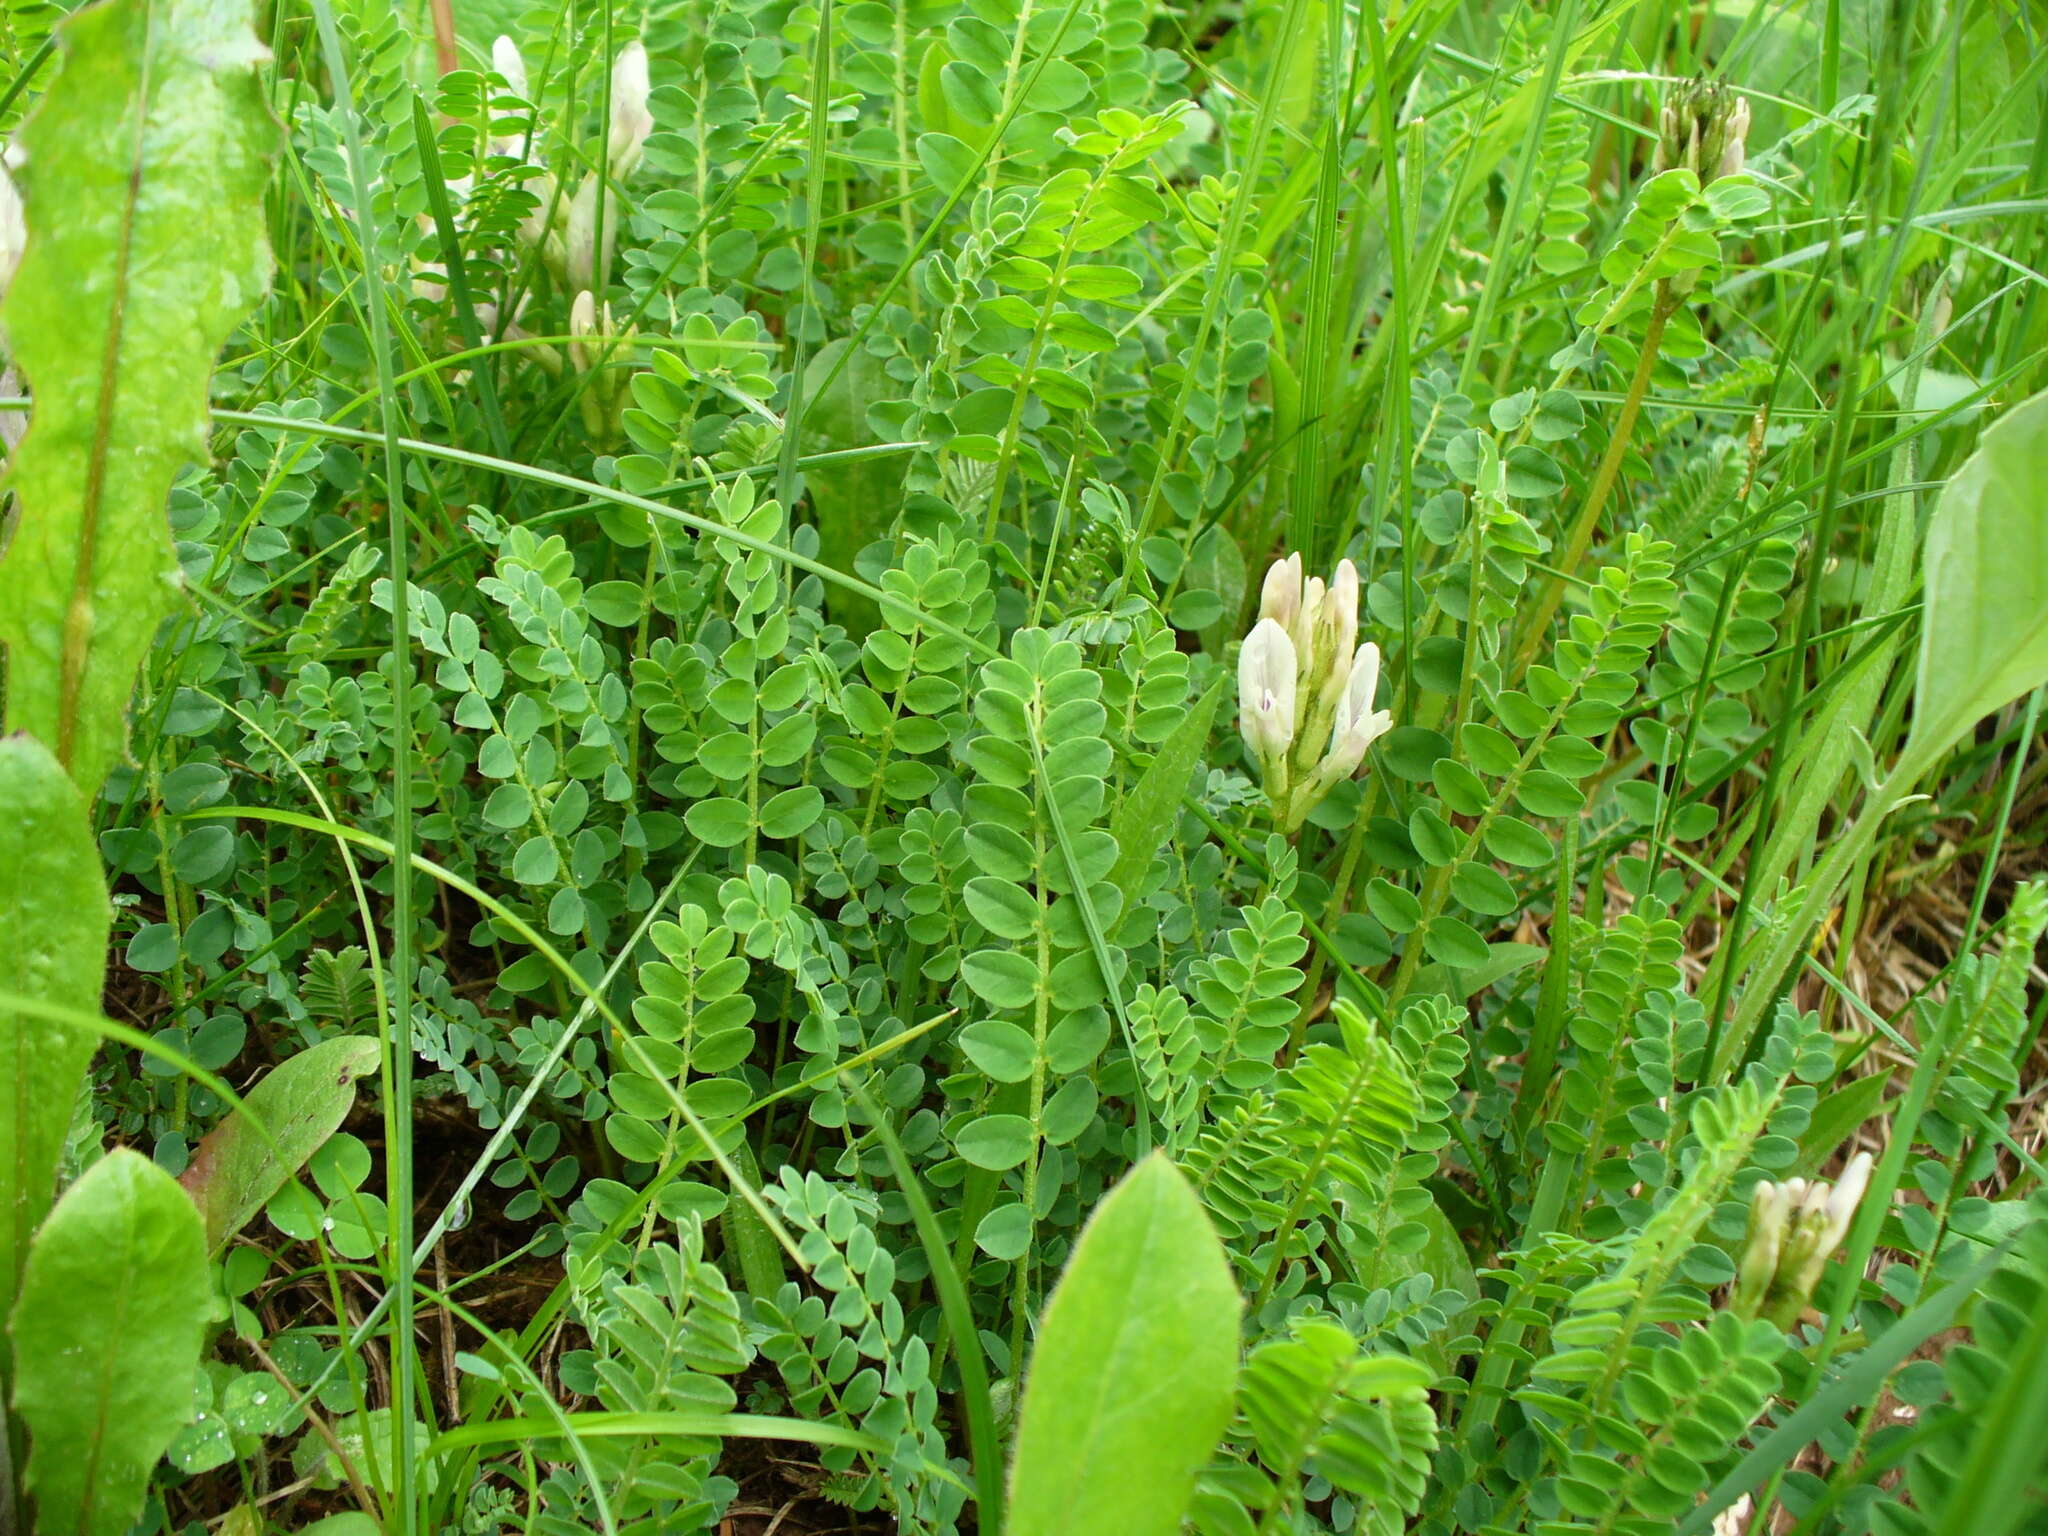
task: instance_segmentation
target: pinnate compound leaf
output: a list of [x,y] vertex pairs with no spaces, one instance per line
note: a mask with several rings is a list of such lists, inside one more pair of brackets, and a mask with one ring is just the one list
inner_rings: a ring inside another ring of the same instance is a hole
[[1180,1529],[1199,1468],[1208,1460],[1230,1419],[1237,1375],[1240,1303],[1224,1251],[1191,1185],[1162,1153],[1144,1160],[1106,1197],[1089,1221],[1046,1308],[1025,1388],[1010,1482],[1009,1536],[1169,1536]]
[[[38,1001],[96,1015],[100,1002],[110,923],[108,898],[84,800],[49,750],[31,737],[0,738],[0,986]],[[13,1304],[30,1237],[51,1206],[59,1160],[79,1088],[97,1044],[92,1034],[44,1019],[0,1009],[0,1300],[0,1320]]]
[[2019,404],[1985,432],[1979,446],[1943,489],[1922,546],[1926,593],[1912,735],[1915,746],[1938,751],[1987,714],[2048,680],[2048,492],[2048,391]]
[[230,1115],[201,1141],[179,1181],[203,1215],[209,1249],[216,1253],[336,1131],[355,1101],[357,1080],[378,1070],[378,1041],[368,1036],[347,1036],[326,1041],[292,1057],[267,1074],[246,1096],[245,1106],[268,1133],[268,1140],[244,1114]]
[[208,382],[219,347],[265,291],[271,265],[261,222],[273,128],[256,68],[267,56],[251,30],[249,8],[216,0],[112,0],[76,11],[59,29],[62,68],[24,130],[27,247],[3,309],[7,340],[35,398],[29,429],[8,469],[18,519],[0,569],[0,639],[8,644],[7,723],[41,737],[85,792],[94,792],[125,745],[125,711],[138,666],[160,621],[175,608],[177,571],[164,508],[173,478],[184,464],[204,457]]
[[16,1360],[14,1407],[30,1434],[26,1484],[38,1510],[37,1530],[88,1536],[124,1536],[141,1510],[150,1472],[191,1410],[193,1387],[210,1299],[203,1223],[178,1183],[145,1157],[123,1148],[96,1164],[69,1189],[34,1238],[11,1330]]

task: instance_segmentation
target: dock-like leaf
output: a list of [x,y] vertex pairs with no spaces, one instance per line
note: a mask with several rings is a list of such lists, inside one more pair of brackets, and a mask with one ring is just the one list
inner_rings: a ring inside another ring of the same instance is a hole
[[61,68],[21,134],[28,245],[0,315],[11,355],[35,397],[29,432],[13,457],[6,483],[19,508],[11,543],[0,563],[0,638],[8,645],[7,724],[40,737],[89,796],[125,746],[125,705],[157,625],[175,607],[177,571],[166,520],[166,497],[180,467],[204,456],[208,382],[218,349],[263,293],[271,270],[261,214],[273,128],[256,68],[267,56],[251,30],[249,7],[215,0],[113,0],[78,10],[58,29]]
[[35,1530],[69,1536],[125,1536],[141,1509],[150,1473],[180,1425],[188,1419],[210,1294],[200,1214],[174,1180],[146,1158],[124,1148],[99,1161],[68,1190],[35,1237],[11,1330],[17,1365],[13,1409],[30,1433],[26,1485],[36,1508]]
[[1168,1536],[1180,1530],[1199,1469],[1212,1454],[1231,1416],[1237,1374],[1240,1303],[1224,1250],[1190,1184],[1162,1153],[1141,1162],[1102,1202],[1083,1232],[1045,1313],[1022,1404],[1009,1489],[1008,1536]]
[[355,1102],[357,1080],[377,1071],[379,1043],[369,1036],[344,1036],[321,1043],[286,1060],[257,1083],[245,1097],[246,1110],[262,1123],[262,1133],[241,1113],[230,1115],[203,1138],[180,1181],[204,1217],[209,1248],[217,1252],[335,1132]]
[[1985,715],[2048,680],[2048,493],[2048,393],[2039,394],[2015,407],[1984,433],[1981,443],[1945,487],[1927,530],[1924,546],[1925,604],[1912,734],[1914,746],[1943,748]]
[[[110,925],[110,904],[83,799],[49,750],[31,737],[0,737],[0,975],[7,989],[41,1002],[96,1014],[99,1009]],[[0,1009],[0,1320],[12,1308],[30,1237],[53,1203],[56,1170],[81,1082],[98,1042],[91,1034],[59,1023]]]

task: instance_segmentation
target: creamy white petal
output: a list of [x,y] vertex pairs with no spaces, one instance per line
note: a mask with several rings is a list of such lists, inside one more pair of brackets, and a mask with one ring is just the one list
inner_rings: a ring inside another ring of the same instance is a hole
[[1294,646],[1286,631],[1272,619],[1261,619],[1244,642],[1239,659],[1240,723],[1246,739],[1260,759],[1269,761],[1284,753],[1292,742],[1294,730],[1297,661]]

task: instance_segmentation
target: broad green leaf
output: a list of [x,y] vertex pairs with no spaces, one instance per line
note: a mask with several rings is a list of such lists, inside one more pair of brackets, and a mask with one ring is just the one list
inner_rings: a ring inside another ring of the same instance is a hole
[[[97,1015],[103,981],[110,922],[108,897],[84,801],[53,755],[33,737],[0,738],[0,974],[9,988],[50,1004]],[[5,1317],[15,1297],[29,1237],[51,1206],[57,1166],[79,1088],[97,1044],[95,1037],[65,1025],[0,1010],[0,1193],[0,1319]]]
[[1033,1148],[1032,1123],[1021,1115],[1000,1113],[982,1116],[963,1127],[955,1139],[957,1149],[966,1161],[982,1169],[1003,1170],[1016,1166],[1030,1156]]
[[16,1359],[14,1408],[30,1434],[25,1484],[37,1507],[37,1530],[77,1536],[124,1536],[141,1509],[149,1475],[180,1425],[189,1418],[203,1330],[211,1306],[203,1225],[195,1207],[172,1178],[133,1150],[120,1149],[96,1164],[71,1187],[35,1236],[11,1330]]
[[200,0],[116,0],[76,11],[58,31],[62,67],[20,136],[32,168],[25,179],[27,248],[3,309],[10,347],[36,398],[29,430],[8,468],[18,519],[0,570],[0,637],[8,644],[7,725],[39,736],[89,794],[125,747],[125,711],[138,666],[160,621],[175,608],[178,573],[164,510],[172,479],[184,464],[204,458],[208,382],[220,345],[265,291],[271,265],[261,223],[273,129],[256,67],[265,59],[245,7]]
[[[393,1443],[396,1429],[391,1408],[382,1407],[348,1414],[333,1422],[335,1446],[318,1435],[303,1436],[295,1448],[292,1461],[293,1469],[319,1486],[337,1487],[345,1476],[337,1446],[370,1489],[389,1497],[399,1481],[394,1475]],[[422,1444],[428,1439],[427,1427],[414,1418],[411,1427],[414,1444]],[[421,1468],[425,1483],[431,1487],[439,1467],[430,1457]]]
[[1231,1417],[1236,1381],[1240,1303],[1224,1252],[1191,1186],[1162,1153],[1139,1164],[1103,1201],[1087,1224],[1045,1312],[1022,1401],[1010,1482],[1009,1536],[1168,1536],[1179,1531],[1199,1468],[1208,1460]]
[[2048,493],[2048,391],[2021,403],[1986,431],[1978,447],[1945,487],[1928,527],[1923,547],[1925,599],[1912,736],[1914,747],[1939,750],[1993,710],[2048,680]]
[[371,1517],[358,1511],[350,1511],[326,1517],[299,1529],[297,1536],[381,1536],[381,1529]]
[[242,1114],[230,1115],[200,1142],[180,1182],[204,1216],[209,1249],[216,1253],[336,1131],[355,1101],[357,1080],[376,1071],[380,1055],[375,1038],[349,1035],[324,1042],[288,1059],[259,1081],[245,1098],[246,1107],[268,1133],[268,1140]]
[[1129,910],[1158,850],[1170,836],[1192,773],[1201,761],[1226,678],[1220,676],[1161,745],[1152,762],[1118,806],[1111,828],[1120,855],[1109,876],[1122,897],[1124,910]]
[[1029,957],[1012,951],[988,949],[969,954],[962,963],[962,975],[972,989],[994,1007],[1020,1009],[1030,1005],[1036,996],[1040,978],[1037,966]]

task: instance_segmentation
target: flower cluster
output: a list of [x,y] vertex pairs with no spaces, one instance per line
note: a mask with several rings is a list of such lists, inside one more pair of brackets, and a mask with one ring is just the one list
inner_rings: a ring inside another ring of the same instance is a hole
[[1751,116],[1748,101],[1719,82],[1702,79],[1685,83],[1674,90],[1660,112],[1660,133],[1653,167],[1659,171],[1681,166],[1691,168],[1702,184],[1743,171],[1746,159],[1746,138]]
[[1730,1310],[1747,1319],[1761,1315],[1780,1328],[1789,1328],[1807,1306],[1827,1261],[1844,1239],[1871,1177],[1872,1157],[1860,1152],[1852,1158],[1835,1184],[1794,1178],[1781,1184],[1760,1180],[1753,1192],[1747,1235]]
[[[552,272],[571,294],[602,291],[608,280],[617,233],[619,196],[606,182],[622,182],[636,168],[654,124],[648,104],[650,89],[648,56],[642,43],[629,44],[614,62],[610,84],[610,113],[603,161],[581,180],[562,217],[559,187],[552,173],[537,159],[531,137],[504,136],[491,139],[493,154],[523,161],[533,168],[522,176],[523,184],[536,195],[537,205],[521,224],[520,239],[538,250]],[[499,36],[493,46],[493,67],[517,96],[526,97],[529,85],[522,57],[510,37]]]
[[1392,727],[1391,714],[1373,709],[1380,668],[1380,652],[1373,642],[1356,643],[1360,581],[1351,561],[1341,560],[1330,583],[1303,575],[1303,558],[1298,552],[1270,566],[1263,585],[1259,620],[1243,644],[1239,662],[1240,730],[1258,765],[1274,817],[1284,832],[1293,833],[1331,789],[1358,769],[1370,744]]
[[[569,362],[578,370],[601,372],[581,398],[586,426],[600,439],[615,435],[627,387],[624,376],[604,370],[611,359],[631,356],[632,330],[617,331],[603,297],[613,261],[622,195],[616,188],[638,165],[655,123],[649,108],[649,59],[643,43],[629,43],[614,62],[609,88],[610,110],[602,161],[582,179],[565,206],[560,184],[541,158],[531,131],[492,134],[488,144],[492,159],[513,161],[516,181],[537,198],[516,231],[519,242],[533,251],[571,297]],[[492,67],[515,95],[525,99],[530,86],[522,56],[512,38],[499,36],[492,47]],[[438,301],[445,293],[447,276],[440,263],[426,263],[414,278],[415,292]],[[487,332],[499,333],[501,321],[494,304],[478,303],[477,316]],[[527,300],[523,297],[501,334],[514,339],[528,335],[520,326]],[[551,373],[560,371],[560,359],[547,347],[533,354]],[[466,198],[472,188],[469,178],[451,181],[450,190]]]

